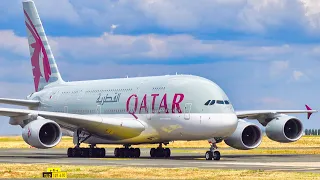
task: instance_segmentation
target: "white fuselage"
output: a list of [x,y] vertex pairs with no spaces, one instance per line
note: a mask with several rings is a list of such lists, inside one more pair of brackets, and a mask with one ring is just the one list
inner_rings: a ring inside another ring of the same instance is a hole
[[[221,88],[211,81],[201,77],[185,75],[177,75],[173,76],[163,76],[149,77],[127,78],[103,80],[72,82],[65,83],[57,85],[49,85],[41,91],[31,94],[28,99],[40,100],[41,104],[38,108],[38,110],[76,114],[91,115],[96,116],[99,122],[86,130],[94,135],[85,142],[92,144],[133,144],[148,143],[167,142],[175,140],[201,140],[216,137],[226,137],[232,134],[237,127],[238,121],[231,104],[228,98]],[[142,133],[134,136],[123,134],[123,137],[114,137],[107,127],[103,124],[104,118],[111,118],[120,116],[135,121],[139,122],[146,128]],[[74,128],[65,126],[61,123],[63,128],[74,130]]]

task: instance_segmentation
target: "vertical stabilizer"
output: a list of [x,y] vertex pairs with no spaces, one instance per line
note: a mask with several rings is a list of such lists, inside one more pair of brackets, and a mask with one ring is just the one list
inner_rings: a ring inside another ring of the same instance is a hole
[[53,55],[49,44],[37,10],[33,1],[23,1],[23,7],[25,19],[25,23],[27,31],[28,41],[31,59],[32,68],[34,81],[35,90],[36,92],[41,90],[47,85],[55,83],[59,83],[63,82]]

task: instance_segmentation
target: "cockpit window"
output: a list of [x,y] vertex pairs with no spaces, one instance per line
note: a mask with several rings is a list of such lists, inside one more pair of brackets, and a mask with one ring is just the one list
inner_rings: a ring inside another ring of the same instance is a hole
[[225,102],[224,100],[225,104],[230,104],[229,101],[226,100]]
[[209,100],[203,105],[208,105],[209,104],[211,100]]
[[217,104],[224,104],[224,101],[220,100],[217,100]]
[[210,104],[211,105],[215,104],[215,100],[212,100]]

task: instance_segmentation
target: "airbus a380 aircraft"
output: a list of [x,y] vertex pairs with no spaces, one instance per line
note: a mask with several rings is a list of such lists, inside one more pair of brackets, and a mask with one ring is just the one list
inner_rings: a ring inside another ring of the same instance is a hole
[[[219,86],[210,80],[196,76],[184,75],[172,75],[149,77],[123,78],[102,80],[71,82],[64,82],[61,77],[55,60],[51,50],[36,8],[32,1],[25,1],[23,5],[29,45],[34,82],[35,92],[29,95],[25,100],[19,99],[9,99],[1,98],[0,103],[25,106],[29,109],[0,108],[0,115],[10,117],[9,124],[14,125],[19,125],[23,128],[22,135],[25,142],[34,147],[42,149],[55,147],[60,141],[62,136],[62,130],[68,130],[73,132],[75,147],[69,148],[67,153],[69,157],[105,157],[105,149],[96,147],[97,144],[117,144],[125,146],[114,150],[115,157],[140,157],[140,150],[136,148],[129,148],[133,145],[142,144],[159,144],[158,148],[151,148],[150,153],[151,157],[170,157],[170,149],[161,147],[172,141],[179,140],[189,141],[194,140],[211,140],[211,149],[204,154],[207,160],[220,160],[220,154],[215,145],[223,140],[230,146],[239,149],[252,149],[258,147],[261,142],[262,133],[259,127],[241,119],[257,119],[266,129],[267,136],[274,141],[283,142],[295,142],[302,136],[303,126],[299,119],[284,114],[297,113],[308,113],[308,119],[315,111],[306,106],[308,110],[270,110],[234,111],[232,106],[227,96]],[[90,148],[80,148],[81,143],[88,143]]]

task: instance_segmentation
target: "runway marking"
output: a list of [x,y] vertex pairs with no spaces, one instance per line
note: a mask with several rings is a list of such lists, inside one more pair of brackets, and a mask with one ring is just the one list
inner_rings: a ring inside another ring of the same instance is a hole
[[[312,162],[268,162],[264,163],[256,162],[229,162],[213,161],[216,163],[227,165],[236,165],[253,166],[279,166],[296,167],[303,167],[320,168],[320,163]],[[197,164],[201,163],[202,164],[208,164],[213,162],[190,162],[188,163],[193,163]]]

